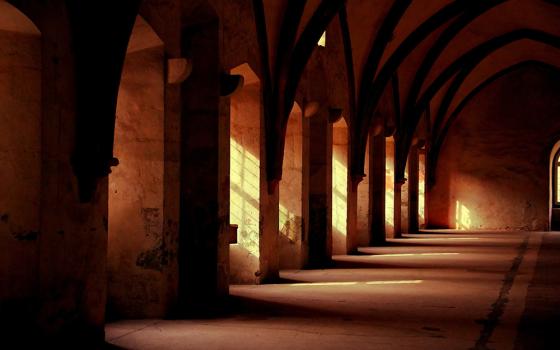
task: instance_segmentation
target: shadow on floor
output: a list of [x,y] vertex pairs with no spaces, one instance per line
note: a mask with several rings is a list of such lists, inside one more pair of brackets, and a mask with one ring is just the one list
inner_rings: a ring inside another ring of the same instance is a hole
[[527,293],[525,309],[518,328],[518,333],[515,344],[515,349],[560,349],[560,340],[557,333],[560,328],[560,272],[560,235],[557,233],[548,233],[543,236],[543,239],[539,253],[534,276],[528,288]]

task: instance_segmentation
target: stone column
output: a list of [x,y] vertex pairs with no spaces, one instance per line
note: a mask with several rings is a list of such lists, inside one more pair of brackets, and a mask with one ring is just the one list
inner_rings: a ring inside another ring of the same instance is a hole
[[370,245],[375,246],[385,244],[385,201],[386,169],[386,155],[385,150],[386,140],[382,132],[381,134],[371,137],[370,148],[370,156],[369,160],[370,164],[370,215],[371,219],[370,234]]
[[276,186],[272,194],[267,191],[261,192],[261,199],[260,204],[261,218],[260,223],[261,227],[259,241],[259,251],[260,255],[259,259],[260,269],[257,278],[257,283],[261,283],[272,282],[278,279],[279,275],[279,216],[279,195],[278,186]]
[[[271,282],[279,278],[279,266],[280,262],[279,247],[279,188],[278,184],[270,187],[271,191],[269,191],[266,175],[265,166],[261,166],[260,181],[260,212],[259,249],[259,269],[256,283]],[[266,164],[266,157],[264,137],[264,128],[261,128],[261,164]],[[260,125],[264,125],[264,120],[262,120]]]
[[402,204],[401,201],[401,193],[403,183],[395,182],[394,187],[394,238],[402,238],[402,229],[401,222],[402,224],[401,211]]
[[346,248],[346,253],[349,254],[356,253],[358,248],[357,231],[357,217],[358,197],[357,184],[353,184],[350,173],[348,173],[347,198],[347,225]]
[[308,172],[304,171],[304,175],[308,175],[306,193],[309,199],[309,222],[306,226],[309,247],[308,266],[315,268],[324,267],[330,263],[332,252],[332,234],[330,209],[331,205],[332,173],[332,125],[328,120],[328,110],[321,109],[318,113],[310,118],[304,119],[304,136],[306,145],[304,151],[308,151],[304,166],[308,168]]
[[419,228],[418,216],[419,192],[419,157],[417,145],[413,145],[409,151],[408,164],[408,202],[408,233],[417,233]]
[[212,21],[200,26],[183,40],[189,41],[189,54],[193,62],[193,71],[182,87],[181,156],[181,208],[179,262],[179,302],[181,311],[190,315],[203,314],[219,310],[219,306],[216,302],[222,294],[219,289],[220,274],[218,261],[219,251],[228,247],[219,246],[218,242],[228,242],[218,238],[229,233],[229,224],[226,216],[220,216],[220,204],[228,200],[228,193],[224,190],[228,175],[227,170],[220,166],[220,157],[228,153],[224,148],[226,143],[220,141],[220,126],[224,124],[220,119],[220,88],[219,33],[217,21]]

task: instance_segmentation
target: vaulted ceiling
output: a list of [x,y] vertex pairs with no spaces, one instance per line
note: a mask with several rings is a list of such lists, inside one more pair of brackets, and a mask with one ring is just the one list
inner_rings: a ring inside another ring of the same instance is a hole
[[[346,113],[349,120],[352,154],[350,163],[353,179],[358,182],[363,176],[365,149],[370,126],[380,114],[375,112],[385,92],[390,89],[395,100],[394,117],[396,148],[396,181],[404,181],[404,172],[409,148],[416,138],[424,139],[435,149],[431,156],[437,158],[437,151],[445,137],[447,130],[464,103],[480,90],[481,86],[507,71],[531,62],[544,63],[552,67],[560,67],[560,1],[540,0],[350,0],[344,1],[322,0],[254,0],[263,4],[271,72],[280,72],[278,65],[288,65],[299,60],[305,62],[309,57],[295,56],[292,61],[286,60],[293,48],[303,44],[315,45],[318,34],[326,29],[329,22],[339,20],[348,71],[349,109]],[[275,79],[299,79],[286,72],[286,76],[276,75]],[[305,32],[315,34],[306,39]],[[337,16],[333,16],[332,10],[337,10]],[[288,105],[294,101],[283,100]]]

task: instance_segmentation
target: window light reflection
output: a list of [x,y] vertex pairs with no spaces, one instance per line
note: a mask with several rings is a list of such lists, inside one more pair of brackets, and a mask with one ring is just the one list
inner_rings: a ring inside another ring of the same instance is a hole
[[294,283],[289,286],[296,287],[319,286],[341,286],[358,285],[362,284],[363,285],[390,285],[413,284],[418,284],[423,283],[423,280],[389,280],[385,281],[375,281],[359,282],[355,281],[349,282],[320,282],[298,283]]
[[424,256],[443,256],[460,255],[460,253],[397,253],[393,254],[386,254],[372,255],[368,257],[370,258],[383,257],[403,257]]
[[471,223],[472,223],[470,210],[463,204],[459,201],[456,201],[455,215],[455,219],[456,229],[463,230],[467,230],[471,228]]

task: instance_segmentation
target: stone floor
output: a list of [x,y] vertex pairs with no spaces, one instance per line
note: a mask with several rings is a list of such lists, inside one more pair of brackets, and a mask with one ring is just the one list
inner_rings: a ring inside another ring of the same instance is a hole
[[360,255],[334,257],[336,264],[335,268],[324,270],[282,271],[282,284],[254,286],[231,286],[233,311],[227,316],[213,319],[172,321],[166,320],[134,320],[111,323],[106,326],[106,340],[116,348],[137,349],[308,349],[560,349],[560,343],[554,336],[560,325],[560,233],[434,231],[390,241],[386,247],[360,249]]

